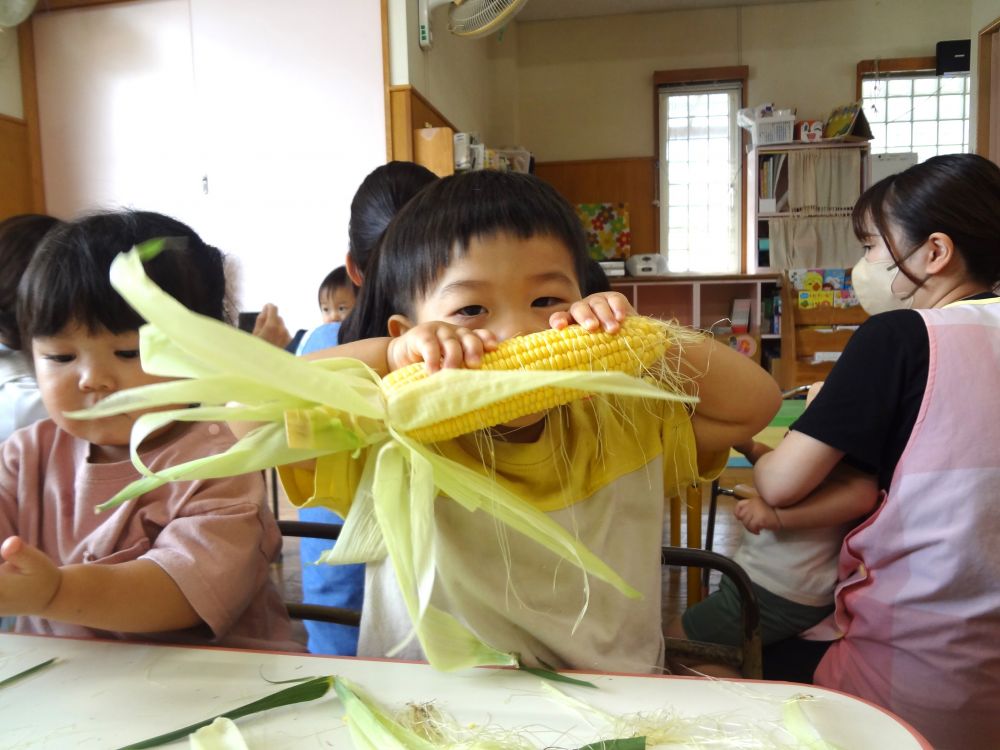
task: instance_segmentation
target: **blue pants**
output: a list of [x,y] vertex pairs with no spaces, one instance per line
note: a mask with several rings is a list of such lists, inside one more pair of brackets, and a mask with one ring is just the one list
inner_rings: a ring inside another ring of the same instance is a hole
[[[364,564],[340,565],[314,564],[321,554],[336,543],[330,540],[303,538],[300,542],[300,555],[302,563],[302,579],[303,599],[304,603],[341,607],[361,611],[364,589],[365,568]],[[304,624],[308,634],[308,649],[311,653],[354,656],[357,652],[359,627],[306,620]],[[306,508],[299,511],[299,520],[311,522],[342,524],[341,517],[326,508]]]

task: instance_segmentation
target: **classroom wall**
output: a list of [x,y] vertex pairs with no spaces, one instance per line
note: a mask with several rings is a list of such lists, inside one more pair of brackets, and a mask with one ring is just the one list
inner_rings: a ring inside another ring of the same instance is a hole
[[291,331],[320,324],[315,291],[328,272],[345,260],[350,200],[363,178],[386,158],[381,12],[377,1],[341,5],[322,0],[297,0],[275,14],[273,0],[147,0],[41,14],[34,23],[43,163],[49,212],[64,218],[95,208],[128,205],[174,214],[231,256],[241,273],[239,289],[243,310],[259,310],[266,301],[276,303]]
[[17,32],[13,30],[4,31],[0,29],[0,114],[16,118],[23,118],[23,111],[18,52]]
[[440,7],[431,14],[433,48],[424,51],[418,44],[418,22],[415,2],[389,0],[390,39],[390,78],[393,85],[409,84],[415,88],[459,129],[479,134],[482,141],[492,146],[517,145],[518,105],[517,87],[518,23],[511,24],[502,35],[496,34],[477,39],[457,37],[448,31],[448,6]]
[[934,55],[936,41],[969,37],[972,1],[982,15],[990,15],[983,5],[997,6],[994,0],[817,0],[811,2],[518,23],[518,107],[520,140],[543,161],[652,155],[654,151],[652,73],[661,70],[746,64],[750,69],[748,88],[750,104],[773,100],[776,106],[797,108],[799,116],[822,118],[836,105],[854,99],[857,61],[868,58]]

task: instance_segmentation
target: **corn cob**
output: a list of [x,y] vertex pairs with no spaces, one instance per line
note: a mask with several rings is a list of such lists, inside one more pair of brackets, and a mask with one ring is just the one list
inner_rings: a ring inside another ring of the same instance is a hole
[[[577,324],[558,331],[551,329],[503,341],[495,351],[484,355],[482,370],[543,370],[616,371],[638,376],[660,361],[666,353],[668,339],[664,323],[640,316],[630,316],[622,324],[621,330],[615,334],[589,332]],[[588,395],[585,391],[548,387],[544,387],[535,391],[519,394],[472,412],[448,418],[408,433],[414,440],[427,443],[441,441],[491,426],[508,423],[520,417],[545,411]],[[392,372],[383,379],[383,388],[387,393],[427,378],[425,363],[417,363]]]

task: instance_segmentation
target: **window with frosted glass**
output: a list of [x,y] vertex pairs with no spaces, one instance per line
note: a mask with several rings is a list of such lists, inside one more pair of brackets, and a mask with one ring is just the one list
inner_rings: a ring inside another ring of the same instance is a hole
[[940,154],[969,152],[970,80],[968,75],[949,77],[892,75],[865,77],[862,82],[863,107],[874,137],[871,146],[872,153],[916,152],[919,162]]
[[740,224],[740,140],[735,118],[740,99],[740,85],[717,84],[712,86],[660,88],[660,252],[667,255],[669,272],[734,273],[740,270],[739,228]]

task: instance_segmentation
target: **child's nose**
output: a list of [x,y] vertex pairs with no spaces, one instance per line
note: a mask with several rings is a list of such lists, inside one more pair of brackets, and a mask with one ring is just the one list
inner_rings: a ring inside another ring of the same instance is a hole
[[108,368],[95,364],[85,366],[82,371],[80,377],[80,389],[84,391],[97,392],[109,392],[114,390],[116,381],[113,372]]
[[490,328],[500,341],[537,332],[547,328],[547,320],[543,320],[535,315],[527,314],[523,315],[510,315]]

